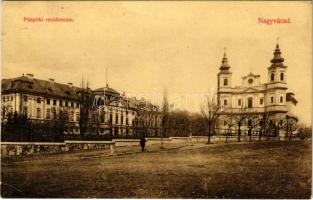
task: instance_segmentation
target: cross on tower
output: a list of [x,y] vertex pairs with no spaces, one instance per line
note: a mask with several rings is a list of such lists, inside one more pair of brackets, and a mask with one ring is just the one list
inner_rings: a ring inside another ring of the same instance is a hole
[[277,44],[279,43],[279,37],[276,38]]

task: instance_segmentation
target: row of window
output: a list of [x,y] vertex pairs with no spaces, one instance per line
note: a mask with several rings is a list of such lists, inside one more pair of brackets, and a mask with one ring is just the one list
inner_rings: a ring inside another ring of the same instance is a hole
[[[247,126],[252,126],[252,120],[247,120]],[[261,126],[262,126],[262,121],[260,118],[258,121],[258,125]],[[283,124],[283,120],[280,120],[278,123],[279,126],[282,126]],[[272,120],[270,120],[269,123],[270,125],[274,125],[274,121]],[[224,121],[223,124],[225,126],[227,126],[227,121]]]
[[[248,108],[252,108],[253,106],[253,99],[254,98],[250,97],[246,100],[248,100]],[[264,101],[263,97],[262,99],[261,97],[259,100],[260,105],[263,105]],[[240,99],[238,99],[238,106],[241,106],[242,104],[242,100]],[[226,106],[228,104],[227,99],[224,99],[224,105]],[[283,98],[281,95],[280,99],[280,103],[283,103]],[[274,103],[274,97],[271,97],[271,103]]]
[[[280,73],[280,81],[284,81],[284,73]],[[275,79],[275,74],[273,73],[271,73],[271,81],[274,81]]]
[[[51,108],[47,108],[46,111],[46,119],[56,119],[57,117],[56,109],[55,108],[49,109]],[[64,116],[67,116],[69,117],[69,121],[74,121],[74,111],[70,112],[70,115],[68,116],[68,112],[64,111],[64,113],[63,112],[62,110],[59,110],[59,116],[63,115],[64,114]],[[41,108],[37,108],[36,111],[36,118],[41,118]],[[23,113],[25,116],[28,112],[28,109],[25,105],[23,108]],[[80,117],[80,116],[79,112],[76,112],[76,121],[79,121]]]
[[13,101],[13,95],[9,95],[11,96],[3,96],[2,98],[3,102],[9,101]]
[[[74,108],[75,104],[75,102],[64,101],[62,100],[58,100],[59,103],[59,106],[63,106],[67,107],[71,106],[70,107]],[[53,99],[51,99],[47,98],[46,100],[46,104],[49,105],[57,105],[57,100]],[[36,101],[39,105],[42,101],[42,98],[38,97],[37,96]],[[28,98],[27,96],[23,96],[23,98],[24,102],[28,102]],[[76,102],[76,108],[79,108],[79,104],[80,103]]]

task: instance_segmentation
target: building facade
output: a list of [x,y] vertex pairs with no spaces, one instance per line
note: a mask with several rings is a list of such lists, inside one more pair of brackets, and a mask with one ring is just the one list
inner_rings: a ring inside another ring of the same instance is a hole
[[281,128],[280,135],[283,135],[285,130],[283,128],[290,120],[294,122],[298,120],[294,113],[294,107],[296,106],[297,102],[293,93],[287,91],[287,66],[284,65],[284,59],[281,55],[281,51],[278,44],[277,44],[271,64],[267,69],[268,75],[266,83],[261,83],[259,75],[251,73],[251,72],[242,78],[242,82],[240,86],[232,86],[232,72],[225,52],[217,77],[218,79],[217,95],[218,103],[221,110],[221,115],[218,124],[218,128],[225,129],[232,127],[235,129],[242,125],[243,130],[253,126],[255,130],[261,129],[268,119],[268,124],[273,127]]
[[[2,97],[1,102],[2,120],[4,123],[9,113],[15,113],[22,114],[27,117],[30,121],[38,123],[48,123],[55,120],[65,120],[64,134],[71,135],[79,135],[84,129],[84,134],[105,135],[110,135],[110,138],[127,137],[138,137],[140,133],[149,136],[157,136],[160,132],[161,117],[158,107],[143,99],[129,98],[113,89],[108,86],[94,90],[89,88],[75,87],[72,83],[64,84],[55,82],[54,79],[44,80],[37,79],[31,74],[24,74],[20,77],[2,80]],[[87,93],[88,98],[88,102],[83,100]],[[88,126],[82,130],[83,125]]]

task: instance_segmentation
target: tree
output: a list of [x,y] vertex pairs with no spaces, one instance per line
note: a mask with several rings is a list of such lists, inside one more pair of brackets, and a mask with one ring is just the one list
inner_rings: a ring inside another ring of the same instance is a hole
[[287,114],[285,121],[284,119],[285,122],[283,127],[284,127],[286,131],[285,137],[287,140],[287,136],[289,141],[290,141],[294,131],[296,131],[298,129],[297,122],[298,121],[297,118],[293,117],[289,117]]
[[268,112],[266,112],[262,114],[262,117],[260,121],[260,126],[259,137],[259,141],[261,141],[262,137],[262,135],[266,134],[266,136],[268,136],[267,132],[269,131],[270,126],[270,122],[271,114]]
[[247,116],[248,133],[250,143],[252,140],[252,135],[253,129],[257,127],[258,125],[259,127],[260,122],[260,118],[259,120],[258,115],[252,113],[248,113]]
[[219,117],[220,108],[218,104],[216,102],[214,96],[216,95],[212,95],[212,97],[208,97],[205,105],[201,106],[201,112],[204,120],[207,126],[208,140],[208,144],[210,144],[211,140],[211,133],[214,129],[217,121]]
[[242,105],[239,109],[237,115],[236,113],[236,118],[238,129],[238,142],[240,142],[241,134],[241,126],[243,126],[245,121],[248,117],[249,113],[248,112],[248,108],[246,107],[242,104]]
[[168,131],[169,119],[169,111],[170,107],[168,101],[166,91],[164,94],[162,106],[161,115],[162,120],[161,123],[161,148],[163,148],[163,138],[164,134],[166,136]]
[[236,125],[236,120],[234,119],[236,119],[234,114],[227,114],[222,116],[224,116],[224,119],[226,123],[227,128],[226,132],[226,136],[225,141],[227,144],[228,140],[228,136],[230,135],[231,129],[232,127]]
[[87,134],[88,130],[89,132],[91,127],[92,121],[91,123],[92,119],[90,111],[92,111],[93,107],[93,99],[94,99],[90,89],[88,87],[88,82],[86,87],[85,88],[83,81],[82,83],[82,86],[80,92],[80,121],[79,119],[80,134],[83,135]]
[[193,135],[207,135],[206,130],[207,124],[206,126],[205,120],[204,120],[202,115],[197,113],[195,113],[190,115],[191,124],[191,128]]

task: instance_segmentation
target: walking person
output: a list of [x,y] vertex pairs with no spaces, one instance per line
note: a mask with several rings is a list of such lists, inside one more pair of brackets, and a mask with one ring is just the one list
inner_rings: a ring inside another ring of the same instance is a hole
[[142,151],[143,153],[145,146],[146,141],[147,142],[144,136],[142,135],[140,139],[140,143]]

